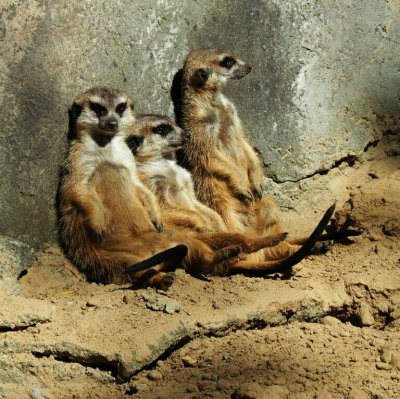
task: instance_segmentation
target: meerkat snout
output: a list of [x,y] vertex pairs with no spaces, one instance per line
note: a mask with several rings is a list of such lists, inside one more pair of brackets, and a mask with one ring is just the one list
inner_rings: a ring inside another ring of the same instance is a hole
[[186,131],[186,133],[185,131],[183,137],[185,141],[189,141],[191,139],[191,135],[190,133]]
[[103,122],[104,127],[109,130],[116,130],[118,127],[118,121],[116,117],[112,116],[106,118]]

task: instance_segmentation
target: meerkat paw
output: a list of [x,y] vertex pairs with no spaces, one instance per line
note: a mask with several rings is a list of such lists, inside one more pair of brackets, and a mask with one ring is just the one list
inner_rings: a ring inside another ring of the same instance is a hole
[[250,191],[246,191],[248,192],[238,192],[236,193],[236,197],[242,202],[247,203],[251,203],[254,201],[254,197],[252,192]]
[[162,290],[165,291],[173,284],[176,278],[176,274],[173,272],[164,273],[166,272],[160,272],[150,279],[150,285],[154,287]]
[[273,236],[271,236],[271,247],[275,246],[279,244],[283,241],[286,240],[289,234],[288,232],[282,232],[284,233],[277,234]]
[[333,246],[334,242],[333,240],[327,240],[329,241],[325,241],[317,242],[312,249],[310,253],[311,254],[315,255],[324,254],[331,250],[332,246]]
[[263,196],[264,191],[262,186],[258,187],[257,189],[257,187],[253,187],[252,191],[255,198],[258,198],[256,199],[261,200]]

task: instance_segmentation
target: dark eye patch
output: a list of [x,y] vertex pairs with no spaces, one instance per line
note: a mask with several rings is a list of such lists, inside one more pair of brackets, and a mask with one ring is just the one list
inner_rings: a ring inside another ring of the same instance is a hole
[[127,103],[126,102],[118,104],[116,108],[116,111],[121,117],[122,115],[126,109],[127,107]]
[[153,133],[161,135],[166,135],[172,131],[174,129],[168,124],[160,124],[152,129]]
[[225,68],[230,69],[236,62],[236,60],[234,58],[230,57],[226,57],[220,62],[220,66]]
[[103,116],[107,114],[107,110],[105,107],[98,103],[93,102],[89,102],[89,106],[92,111],[95,112],[98,117]]

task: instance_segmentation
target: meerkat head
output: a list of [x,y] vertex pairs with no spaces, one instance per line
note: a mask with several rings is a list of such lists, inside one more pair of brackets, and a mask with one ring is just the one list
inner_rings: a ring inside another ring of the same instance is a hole
[[94,136],[107,136],[111,137],[124,130],[124,128],[132,124],[135,120],[133,112],[133,103],[127,95],[116,90],[108,88],[92,88],[87,91],[76,98],[69,110],[69,139],[76,139],[83,135],[88,134]]
[[229,52],[216,49],[201,49],[192,52],[186,58],[183,69],[183,82],[185,86],[197,91],[209,90],[212,91],[219,90],[225,83],[228,79],[240,79],[251,72],[252,67]]
[[186,132],[182,129],[169,117],[156,115],[143,115],[138,118],[133,127],[128,138],[125,140],[129,147],[133,152],[137,161],[141,162],[163,158],[169,158],[174,155],[177,150],[182,149],[184,145],[191,137],[190,133]]

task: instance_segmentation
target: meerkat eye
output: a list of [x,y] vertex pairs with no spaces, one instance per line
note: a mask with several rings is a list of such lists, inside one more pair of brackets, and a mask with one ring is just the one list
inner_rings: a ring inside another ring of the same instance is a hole
[[225,68],[230,69],[236,62],[236,60],[234,58],[230,57],[226,57],[220,62],[220,66]]
[[152,129],[153,131],[153,133],[161,135],[166,135],[172,131],[173,129],[170,125],[166,124],[160,124]]
[[105,107],[98,103],[92,102],[89,103],[90,109],[94,112],[95,112],[98,117],[103,116],[107,114],[107,110]]
[[118,104],[116,108],[116,111],[121,117],[122,115],[126,109],[127,107],[127,103],[126,102]]

